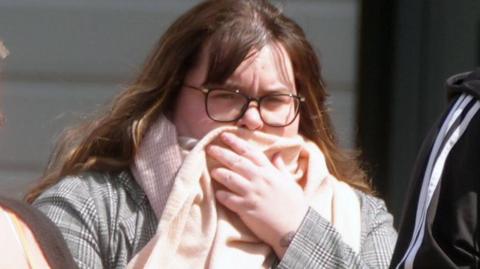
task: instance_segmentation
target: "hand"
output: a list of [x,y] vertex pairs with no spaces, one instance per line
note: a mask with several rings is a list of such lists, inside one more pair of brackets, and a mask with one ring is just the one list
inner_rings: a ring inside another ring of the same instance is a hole
[[281,242],[284,236],[291,237],[292,232],[296,232],[308,209],[308,205],[301,188],[295,181],[283,162],[279,155],[275,156],[271,162],[264,153],[253,147],[246,141],[231,133],[223,133],[220,138],[230,149],[214,145],[208,147],[207,151],[209,155],[225,166],[211,170],[212,177],[227,189],[217,191],[216,196],[219,202],[231,210],[237,213],[246,226],[263,241],[271,246],[280,259],[288,246]]

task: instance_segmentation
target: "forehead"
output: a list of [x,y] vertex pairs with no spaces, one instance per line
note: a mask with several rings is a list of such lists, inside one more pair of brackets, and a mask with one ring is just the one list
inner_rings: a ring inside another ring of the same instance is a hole
[[187,84],[196,85],[222,85],[229,84],[240,88],[240,89],[272,91],[276,89],[295,93],[297,92],[292,64],[288,53],[284,46],[278,42],[270,42],[258,49],[251,49],[246,53],[231,50],[227,46],[226,48],[218,47],[218,50],[212,49],[218,46],[211,46],[209,41],[202,47],[198,56],[191,69],[188,71],[184,80]]
[[287,72],[291,65],[290,57],[282,44],[277,42],[273,42],[266,45],[259,49],[255,49],[251,50],[239,66],[234,70],[237,72],[241,72],[253,66],[262,69],[279,69],[282,73]]
[[253,50],[236,69],[233,74],[226,81],[231,83],[238,82],[258,84],[264,88],[269,88],[282,85],[287,88],[294,88],[294,74],[292,64],[289,55],[281,43],[270,43],[258,50]]

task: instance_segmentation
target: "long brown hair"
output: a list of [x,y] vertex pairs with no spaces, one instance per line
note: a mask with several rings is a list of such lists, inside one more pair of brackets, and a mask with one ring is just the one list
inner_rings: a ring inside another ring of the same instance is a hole
[[170,114],[187,71],[195,65],[202,47],[208,42],[209,46],[209,65],[207,82],[224,82],[235,70],[253,49],[259,49],[271,42],[279,42],[285,47],[293,64],[296,86],[299,93],[306,97],[306,102],[300,112],[300,133],[315,142],[325,154],[327,164],[332,174],[338,178],[361,190],[370,192],[370,188],[364,172],[360,168],[354,156],[344,152],[338,147],[325,103],[327,96],[317,56],[301,28],[267,0],[207,0],[197,5],[178,18],[159,40],[134,83],[114,99],[109,109],[97,118],[80,126],[66,130],[57,145],[47,167],[41,183],[27,194],[26,201],[31,202],[46,189],[68,175],[76,174],[88,170],[107,171],[112,172],[128,169],[145,133],[161,113]]

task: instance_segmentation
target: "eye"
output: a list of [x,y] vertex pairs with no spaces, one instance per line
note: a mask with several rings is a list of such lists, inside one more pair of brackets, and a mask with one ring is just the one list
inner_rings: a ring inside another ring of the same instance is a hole
[[287,95],[271,95],[273,96],[269,96],[265,97],[265,102],[267,102],[271,104],[283,104],[291,102],[292,98],[291,96]]
[[210,98],[221,100],[230,100],[238,98],[236,93],[229,91],[221,89],[212,89],[210,93]]

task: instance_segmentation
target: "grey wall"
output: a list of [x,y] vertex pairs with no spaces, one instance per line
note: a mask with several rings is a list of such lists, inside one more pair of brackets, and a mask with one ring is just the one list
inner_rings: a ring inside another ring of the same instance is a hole
[[[0,193],[19,198],[31,183],[39,177],[58,134],[65,127],[95,112],[133,78],[150,49],[168,25],[180,14],[199,1],[129,1],[125,0],[83,1],[52,0],[34,1],[0,0],[0,35],[11,52],[6,62],[3,78],[2,106],[7,118],[7,125],[1,130],[0,149]],[[331,1],[295,0],[286,2],[285,10],[301,24],[320,53],[324,73],[331,91],[331,109],[338,132],[344,145],[351,146],[355,132],[353,86],[356,72],[357,4],[354,0]]]

